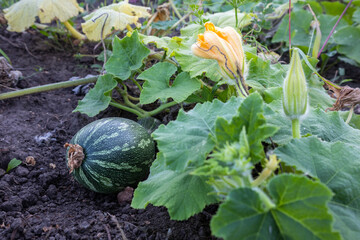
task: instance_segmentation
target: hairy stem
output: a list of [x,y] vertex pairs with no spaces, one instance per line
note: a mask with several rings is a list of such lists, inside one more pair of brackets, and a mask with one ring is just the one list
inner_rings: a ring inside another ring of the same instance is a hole
[[161,112],[167,108],[168,108],[177,104],[178,104],[177,102],[173,101],[171,102],[170,102],[160,105],[157,109],[151,110],[153,111],[148,112],[150,116],[152,116],[156,115]]
[[96,77],[84,78],[72,81],[67,81],[39,86],[20,90],[0,94],[0,100],[2,100],[10,98],[18,97],[35,93],[37,93],[54,90],[64,88],[76,86],[84,84],[96,82],[98,76],[94,76]]
[[277,159],[276,155],[271,155],[270,158],[270,160],[266,163],[266,167],[264,168],[260,174],[252,183],[252,187],[256,187],[258,186],[262,183],[278,168],[279,162]]
[[293,138],[295,139],[299,139],[301,138],[300,131],[300,120],[298,119],[292,119],[292,130]]
[[140,118],[142,118],[146,117],[146,114],[144,114],[138,111],[137,110],[130,107],[125,106],[121,104],[111,101],[109,104],[110,105],[126,111],[132,113],[136,115]]

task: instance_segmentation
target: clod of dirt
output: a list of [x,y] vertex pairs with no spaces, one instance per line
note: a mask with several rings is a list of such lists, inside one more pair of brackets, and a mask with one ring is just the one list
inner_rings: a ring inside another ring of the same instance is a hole
[[8,87],[15,86],[18,82],[18,80],[22,77],[22,73],[20,71],[14,70],[13,69],[13,68],[4,57],[0,57],[0,84]]
[[133,195],[134,189],[130,187],[126,187],[124,190],[118,193],[117,198],[120,205],[124,204],[125,203],[130,203],[133,197]]

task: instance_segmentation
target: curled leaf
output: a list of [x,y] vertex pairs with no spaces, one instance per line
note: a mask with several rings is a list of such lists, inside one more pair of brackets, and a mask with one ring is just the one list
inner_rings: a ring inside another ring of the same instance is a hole
[[352,88],[348,86],[344,86],[339,89],[331,88],[334,92],[335,93],[331,96],[337,99],[332,108],[330,108],[327,110],[336,111],[343,109],[341,108],[355,106],[355,105],[360,103],[360,88]]
[[77,16],[79,12],[82,12],[83,10],[78,4],[75,0],[64,0],[60,1],[56,0],[22,0],[5,9],[4,8],[5,17],[8,22],[8,30],[11,31],[21,32],[25,30],[34,24],[36,16],[38,16],[41,23],[50,23],[53,19],[58,19],[62,22],[66,21],[72,17]]

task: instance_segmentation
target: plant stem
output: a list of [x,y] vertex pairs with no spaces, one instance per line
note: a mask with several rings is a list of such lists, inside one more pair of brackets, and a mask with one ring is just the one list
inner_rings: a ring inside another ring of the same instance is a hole
[[349,114],[347,118],[346,123],[349,124],[349,122],[350,122],[354,112],[354,105],[352,105],[349,111]]
[[170,102],[163,104],[156,109],[153,110],[148,113],[150,114],[148,115],[153,116],[161,112],[165,109],[175,105],[178,104],[177,102],[173,101],[171,102]]
[[140,118],[142,118],[146,117],[146,115],[142,113],[141,113],[135,109],[131,108],[115,102],[112,101],[108,104],[110,105],[126,111],[129,112],[130,112],[136,115]]
[[181,19],[182,17],[175,5],[173,1],[174,0],[169,0],[169,2],[171,5],[171,6],[173,9],[178,18]]
[[350,6],[353,0],[350,0],[349,2],[340,16],[334,26],[326,39],[317,56],[317,58],[319,58],[322,52],[326,45],[333,33],[335,29],[346,12],[347,10]]
[[235,12],[235,18],[236,22],[235,27],[237,30],[238,26],[238,11],[237,4],[234,8]]
[[252,187],[256,187],[260,185],[263,182],[278,168],[279,162],[277,159],[276,155],[270,155],[270,160],[266,163],[266,167],[265,167],[257,178],[251,183]]
[[289,0],[289,56],[291,60],[291,50],[290,52],[291,46],[291,0]]
[[141,93],[142,91],[142,86],[133,78],[131,78],[131,79],[136,86],[137,86]]
[[[151,50],[150,54],[148,56],[149,59],[156,59],[161,61],[163,58],[163,54]],[[178,66],[177,63],[170,59],[166,58],[162,61],[168,62],[176,66]]]
[[97,75],[96,77],[84,78],[72,81],[67,81],[39,86],[20,90],[0,94],[0,100],[22,96],[31,94],[53,90],[64,88],[71,87],[84,84],[96,82],[96,81],[98,77]]
[[68,29],[72,36],[76,38],[77,39],[81,40],[85,40],[86,38],[86,36],[77,31],[68,21],[64,21],[66,22],[63,22],[64,26]]
[[300,131],[300,120],[298,119],[292,119],[292,130],[293,138],[295,139],[299,139],[301,138]]
[[170,29],[166,31],[163,35],[166,35],[170,33],[171,31],[172,30],[176,28],[179,24],[192,14],[194,12],[190,12],[188,13],[184,16],[181,18],[174,24],[173,25]]
[[[142,109],[135,104],[130,101],[128,97],[127,90],[122,90],[122,89],[118,87],[114,88],[120,93],[123,99],[125,104],[131,108],[141,113],[145,116],[148,115],[146,111]],[[125,84],[122,84],[124,87],[125,88],[127,89]]]
[[276,206],[273,202],[261,189],[255,188],[256,189],[252,189],[254,190],[258,193],[262,203],[265,205],[265,209],[264,210],[265,212],[271,209],[276,207]]

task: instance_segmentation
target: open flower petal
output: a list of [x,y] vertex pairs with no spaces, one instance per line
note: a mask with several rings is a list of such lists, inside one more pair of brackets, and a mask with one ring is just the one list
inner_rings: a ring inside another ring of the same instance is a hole
[[239,73],[242,74],[243,70],[244,56],[241,37],[236,31],[236,30],[230,27],[227,27],[223,29],[215,27],[213,23],[207,22],[205,25],[206,30],[204,34],[199,34],[197,42],[192,46],[192,50],[195,55],[204,58],[213,59],[217,60],[222,69],[223,69],[230,78],[234,78],[235,75]]

